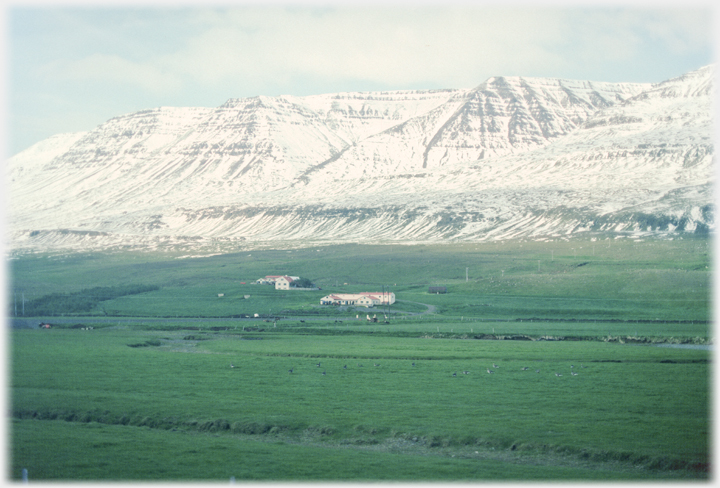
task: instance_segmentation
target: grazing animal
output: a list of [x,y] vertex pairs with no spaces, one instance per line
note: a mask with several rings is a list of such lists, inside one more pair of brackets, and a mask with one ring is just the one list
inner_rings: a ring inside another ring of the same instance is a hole
[[556,373],[554,374],[558,377],[562,376],[562,374]]
[[469,374],[469,371],[463,371],[463,374],[467,374],[465,375]]
[[494,363],[493,364],[493,368],[498,368],[499,366]]
[[412,367],[415,367],[415,362],[412,362]]
[[573,369],[574,367],[574,365],[571,365],[570,368]]
[[575,376],[579,374],[576,373],[574,372],[571,372],[571,375]]
[[455,371],[452,375],[452,377],[456,377],[456,373]]
[[323,370],[322,375],[326,375],[326,372],[324,371]]
[[374,363],[374,366],[377,367],[380,365],[378,363]]
[[538,369],[537,368],[536,373],[540,373],[540,370]]
[[230,366],[232,368],[234,368],[234,366],[232,362]]
[[319,361],[316,366],[319,367],[321,366],[321,364]]
[[343,369],[347,369],[347,365],[345,365],[344,364]]
[[495,372],[493,371],[488,368],[487,371],[487,373],[491,374]]
[[290,370],[289,368],[289,373],[292,374],[294,369],[295,368],[291,368]]
[[522,369],[523,371],[528,370],[528,367],[523,367]]

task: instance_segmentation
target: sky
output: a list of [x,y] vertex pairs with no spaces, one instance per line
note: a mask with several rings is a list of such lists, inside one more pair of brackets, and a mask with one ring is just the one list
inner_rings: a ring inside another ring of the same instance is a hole
[[14,154],[54,134],[90,130],[114,116],[161,106],[218,106],[231,98],[288,95],[300,96],[338,92],[454,88],[473,88],[492,76],[546,77],[616,82],[661,82],[714,62],[714,10],[709,2],[665,2],[654,8],[646,3],[516,3],[509,7],[483,2],[357,4],[325,2],[312,4],[297,2],[262,4],[226,3],[203,8],[186,2],[183,7],[156,6],[104,7],[91,3],[11,2],[5,6],[5,57],[6,155]]

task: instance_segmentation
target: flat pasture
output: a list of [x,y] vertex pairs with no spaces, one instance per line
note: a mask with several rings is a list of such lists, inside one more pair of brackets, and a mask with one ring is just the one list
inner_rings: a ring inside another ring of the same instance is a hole
[[433,456],[422,453],[404,454],[400,442],[349,448],[343,445],[281,442],[272,437],[257,439],[250,435],[214,435],[160,431],[146,427],[133,427],[102,424],[93,422],[80,424],[48,421],[13,420],[12,427],[16,440],[15,457],[39,459],[29,454],[35,451],[52,451],[56,455],[26,465],[30,474],[41,480],[116,481],[165,482],[169,481],[206,482],[210,480],[267,481],[302,482],[322,480],[339,481],[419,481],[529,480],[541,481],[550,479],[610,481],[615,480],[643,480],[643,473],[631,471],[605,471],[589,461],[566,466],[555,463],[527,465],[513,462],[511,455],[503,462],[498,462],[498,456],[448,454]]
[[[297,245],[282,249],[242,249],[230,254],[193,258],[177,252],[15,255],[8,261],[9,377],[9,479],[18,480],[26,468],[32,481],[224,481],[349,481],[706,480],[710,478],[712,330],[710,239],[688,238],[671,240],[602,239],[419,245]],[[320,297],[333,292],[381,291],[384,287],[397,294],[395,305],[371,308],[320,306]],[[323,289],[316,291],[283,291],[252,283],[265,275],[306,276]],[[428,293],[433,284],[448,288],[445,294]],[[38,329],[40,321],[54,324],[50,330]]]
[[[32,428],[33,422],[64,421],[87,430],[87,425],[145,428],[143,436],[157,432],[159,443],[221,435],[229,446],[273,442],[287,447],[305,445],[327,449],[389,451],[410,456],[491,460],[505,466],[503,479],[524,479],[523,471],[541,465],[531,478],[563,479],[567,467],[571,478],[597,479],[602,472],[614,472],[610,478],[689,478],[706,476],[709,447],[709,351],[663,348],[657,346],[581,341],[512,341],[265,333],[245,334],[144,331],[108,328],[89,331],[72,329],[14,331],[12,341],[12,409],[19,433]],[[13,477],[26,465],[44,464],[43,456],[55,457],[47,448],[27,451],[14,442]],[[237,457],[223,467],[225,478],[243,475],[247,460]],[[346,475],[319,468],[307,476],[330,480]],[[252,475],[258,479],[284,479],[270,468]],[[172,472],[172,462],[162,467],[169,478],[190,476],[186,471]],[[436,473],[442,479],[474,478],[461,470],[457,475]],[[65,470],[67,478],[85,477],[82,468],[74,473]],[[370,471],[367,476],[388,479],[390,474]],[[145,476],[130,470],[126,480]],[[298,473],[311,468],[299,461]],[[207,476],[200,470],[189,478]]]

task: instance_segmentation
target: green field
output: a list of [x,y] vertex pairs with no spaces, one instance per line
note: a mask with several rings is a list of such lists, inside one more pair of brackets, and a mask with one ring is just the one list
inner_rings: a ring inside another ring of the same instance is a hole
[[[10,261],[9,305],[17,327],[49,320],[53,329],[15,328],[10,332],[10,479],[18,479],[24,467],[32,480],[325,480],[684,480],[709,478],[710,380],[710,240],[686,239],[669,241],[516,242],[435,246],[334,246],[276,251],[251,250],[229,255],[179,259],[171,254],[57,255],[21,256]],[[399,301],[387,309],[370,309],[381,319],[376,324],[364,320],[367,310],[319,306],[319,298],[332,291],[377,291],[388,285]],[[289,274],[311,278],[323,291],[281,291],[250,283],[267,274]],[[34,318],[20,313],[58,293],[57,313]],[[447,295],[428,294],[428,285],[447,285]],[[256,313],[263,319],[239,319],[239,315]],[[70,310],[80,305],[90,307],[85,313]]]
[[[9,315],[22,315],[22,296],[27,303],[50,294],[79,292],[97,287],[158,286],[156,291],[102,301],[89,313],[101,316],[227,317],[245,313],[325,314],[338,312],[319,307],[319,299],[329,292],[379,291],[381,286],[389,286],[399,300],[432,304],[444,317],[530,318],[610,320],[707,321],[710,315],[710,240],[690,238],[670,241],[634,241],[628,240],[529,242],[400,246],[373,246],[345,245],[279,251],[257,250],[193,259],[167,253],[130,253],[78,255],[32,255],[10,260]],[[309,278],[324,289],[318,292],[277,291],[268,286],[250,284],[268,274],[289,274]],[[447,295],[429,295],[427,286],[440,284],[448,287]],[[405,303],[401,309],[415,311],[425,309]]]

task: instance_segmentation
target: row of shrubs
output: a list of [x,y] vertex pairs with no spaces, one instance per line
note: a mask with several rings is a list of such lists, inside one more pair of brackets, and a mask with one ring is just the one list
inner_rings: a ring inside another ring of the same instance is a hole
[[161,341],[156,339],[151,339],[153,340],[148,340],[140,343],[136,343],[126,344],[130,347],[136,348],[139,347],[150,347],[148,346],[156,347],[161,345]]
[[124,425],[169,430],[193,430],[203,432],[229,432],[239,434],[249,434],[253,435],[274,434],[293,430],[290,426],[274,425],[260,422],[246,421],[231,422],[225,419],[205,420],[182,420],[172,417],[159,418],[141,415],[115,414],[108,411],[96,411],[78,412],[67,410],[55,410],[43,411],[33,410],[31,411],[14,411],[14,417],[21,419],[54,420],[60,420],[85,423],[94,422],[113,425]]
[[[711,322],[707,320],[681,320],[659,319],[628,319],[606,318],[601,319],[577,318],[559,318],[553,317],[549,318],[533,317],[528,318],[517,318],[513,320],[516,322],[521,322],[525,321],[536,322],[558,322],[581,323],[593,323],[599,321],[605,323],[629,323],[658,324],[693,324],[697,322],[699,324],[707,324]],[[497,320],[495,321],[513,321],[509,319]]]
[[[413,434],[357,425],[353,430],[364,435],[362,439],[356,439],[356,444],[378,444],[377,436],[388,436],[392,438],[398,438],[432,448],[443,448],[467,446],[482,447],[486,449],[548,454],[549,453],[572,457],[593,462],[620,462],[652,470],[684,470],[696,472],[709,472],[709,463],[676,459],[666,456],[651,456],[629,452],[597,451],[569,446],[525,443],[468,436],[457,438],[450,436],[433,435],[419,436]],[[300,426],[276,425],[252,421],[238,421],[232,422],[225,419],[203,420],[181,420],[172,417],[158,418],[140,415],[119,415],[106,411],[77,412],[64,410],[36,411],[13,411],[13,417],[20,419],[61,420],[87,423],[92,422],[117,425],[140,426],[157,429],[172,430],[192,430],[202,432],[243,434],[250,435],[275,435],[300,431]],[[337,434],[336,430],[329,426],[309,426],[302,429],[303,436],[325,437]]]
[[694,462],[672,458],[667,456],[651,456],[624,451],[618,452],[601,450],[597,451],[567,446],[513,442],[505,440],[491,440],[469,436],[454,438],[450,436],[431,435],[419,437],[406,434],[394,434],[396,436],[431,447],[444,448],[460,446],[476,446],[490,449],[545,454],[550,453],[573,457],[592,462],[619,462],[641,467],[652,470],[686,470],[698,472],[709,472],[709,462]]
[[674,344],[707,345],[712,344],[712,338],[698,337],[675,337],[655,336],[651,337],[643,336],[613,336],[609,335],[599,336],[552,336],[548,335],[532,336],[524,334],[479,334],[473,335],[462,333],[424,333],[417,337],[429,339],[441,339],[445,338],[454,339],[501,340],[542,341],[593,341],[627,343],[658,344]]

